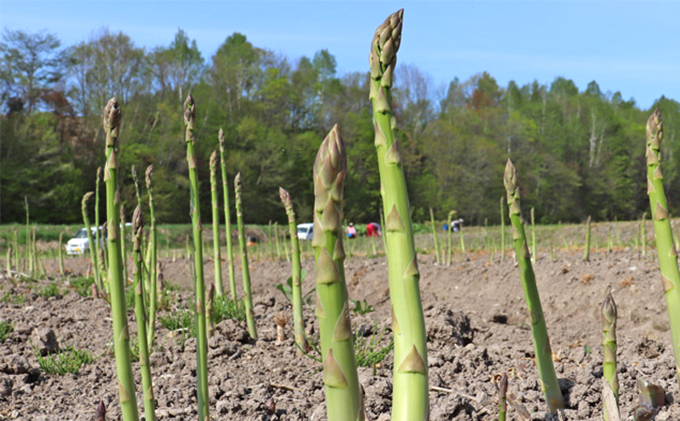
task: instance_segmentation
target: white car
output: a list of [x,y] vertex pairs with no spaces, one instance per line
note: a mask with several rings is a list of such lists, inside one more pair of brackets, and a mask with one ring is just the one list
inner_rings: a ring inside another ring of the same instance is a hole
[[[66,251],[68,255],[79,255],[85,253],[89,248],[89,242],[86,228],[81,228],[74,237],[69,240],[66,245]],[[96,233],[96,227],[91,227],[91,232],[94,240]],[[100,242],[102,242],[101,235],[101,227],[100,230]]]
[[299,239],[302,240],[312,240],[313,238],[313,223],[305,223],[301,224],[298,224],[297,227],[298,231],[297,234]]

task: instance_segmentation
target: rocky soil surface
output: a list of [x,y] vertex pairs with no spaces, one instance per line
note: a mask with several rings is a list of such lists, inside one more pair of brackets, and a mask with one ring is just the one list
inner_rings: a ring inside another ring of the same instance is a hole
[[[600,305],[610,287],[619,309],[618,333],[620,398],[623,419],[630,419],[637,400],[636,380],[641,377],[665,388],[667,401],[655,420],[680,420],[680,391],[675,373],[668,317],[656,260],[628,250],[595,253],[584,263],[580,252],[557,252],[554,262],[547,254],[538,256],[535,269],[554,354],[555,367],[567,405],[561,420],[601,420],[602,397]],[[503,372],[508,373],[514,406],[525,408],[529,415],[523,415],[515,408],[509,408],[509,420],[559,420],[548,413],[539,384],[521,284],[511,254],[502,263],[483,252],[457,256],[451,266],[436,266],[431,255],[420,256],[421,288],[429,340],[431,420],[497,420],[497,381]],[[120,419],[114,361],[111,349],[111,311],[104,300],[78,296],[64,278],[34,282],[4,277],[0,278],[0,295],[9,298],[0,304],[0,320],[10,321],[15,329],[0,346],[0,420],[45,421],[94,420],[95,410],[101,400],[106,406],[109,419]],[[289,262],[266,260],[250,262],[259,341],[249,342],[245,324],[232,320],[221,321],[209,343],[209,385],[212,420],[326,420],[321,365],[311,357],[297,355],[290,330],[285,343],[276,343],[275,314],[290,311],[290,302],[273,286],[290,276]],[[196,340],[160,327],[151,361],[158,420],[196,420]],[[381,332],[385,333],[377,346],[387,346],[391,333],[386,257],[353,258],[345,264],[350,298],[367,301],[376,311],[363,315],[352,314],[353,327],[368,341]],[[392,358],[390,354],[377,366],[360,368],[360,380],[366,392],[367,409],[371,420],[388,421],[391,404]],[[61,376],[44,373],[35,355],[69,347],[88,350],[95,358],[77,373]],[[170,307],[160,314],[187,306],[192,298],[190,264],[186,259],[163,260],[166,283],[180,286]],[[87,259],[72,257],[65,262],[73,277],[86,271]],[[36,293],[50,284],[57,284],[61,294],[46,299]],[[317,334],[312,308],[305,308],[308,336]],[[313,261],[304,262],[307,273],[304,290],[313,288]],[[135,367],[138,401],[142,415],[139,369]],[[134,314],[128,313],[132,337],[136,338]],[[207,281],[212,282],[212,262],[206,262]],[[49,273],[56,273],[56,262],[44,262]],[[20,304],[9,296],[26,298]]]

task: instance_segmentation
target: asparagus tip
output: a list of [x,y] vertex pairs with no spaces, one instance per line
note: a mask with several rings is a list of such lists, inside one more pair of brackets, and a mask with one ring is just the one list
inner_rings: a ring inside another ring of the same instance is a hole
[[608,325],[616,321],[617,315],[617,309],[616,304],[613,298],[611,291],[609,291],[607,296],[602,304],[601,308],[601,312],[603,317],[603,321]]
[[106,421],[106,408],[104,403],[102,399],[98,406],[96,411],[96,415],[97,421]]
[[214,170],[216,168],[217,164],[217,150],[214,150],[211,155],[210,158],[210,168]]

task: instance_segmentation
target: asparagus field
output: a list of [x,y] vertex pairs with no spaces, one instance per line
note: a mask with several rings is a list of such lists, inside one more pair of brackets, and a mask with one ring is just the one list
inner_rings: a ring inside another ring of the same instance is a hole
[[[500,226],[467,227],[458,210],[449,210],[447,224],[437,220],[430,206],[429,235],[414,222],[392,91],[403,25],[403,9],[389,15],[375,31],[370,47],[370,99],[382,205],[380,223],[355,224],[346,220],[345,182],[352,169],[341,127],[336,124],[320,144],[308,182],[314,187],[313,223],[296,224],[296,206],[309,200],[279,187],[279,219],[288,218],[288,232],[270,219],[266,229],[246,226],[251,210],[268,199],[245,194],[257,183],[238,172],[234,179],[235,229],[231,229],[223,131],[218,132],[225,228],[221,229],[217,150],[203,141],[200,108],[190,92],[184,102],[183,123],[190,196],[188,202],[191,228],[173,237],[155,219],[164,212],[154,201],[154,173],[164,167],[148,165],[145,181],[149,204],[146,218],[136,166],[124,167],[117,157],[126,155],[124,110],[114,96],[104,107],[105,161],[94,190],[82,198],[83,228],[64,246],[64,229],[49,243],[31,223],[31,202],[25,198],[26,224],[20,229],[0,230],[0,249],[6,252],[0,287],[0,420],[225,420],[423,421],[436,420],[623,420],[646,421],[680,419],[680,285],[678,224],[664,192],[661,151],[665,132],[661,111],[655,109],[646,125],[647,190],[651,220],[623,222],[599,222],[596,215],[575,226],[537,226],[535,207],[522,214],[523,170],[508,158],[503,181],[507,196],[500,201]],[[214,149],[209,161],[212,228],[201,221],[201,149]],[[129,239],[122,195],[130,170],[137,202]],[[99,220],[100,175],[105,187],[105,219]],[[94,226],[90,226],[88,198],[95,197]],[[452,232],[458,232],[459,246],[454,245]],[[238,256],[231,247],[238,240]]]
[[[468,250],[464,255],[456,246],[450,266],[436,265],[430,234],[416,235],[428,345],[430,420],[498,420],[497,383],[503,373],[508,373],[508,420],[558,420],[548,412],[536,370],[529,318],[510,247],[502,263],[500,253],[482,249],[482,230],[466,230]],[[566,406],[563,420],[597,420],[602,414],[602,334],[601,305],[610,287],[618,310],[617,334],[619,399],[623,419],[629,419],[638,401],[636,381],[641,378],[665,388],[666,401],[655,420],[680,420],[679,389],[675,375],[670,330],[654,251],[644,257],[633,247],[616,246],[610,254],[603,243],[593,249],[589,262],[583,262],[583,247],[570,244],[570,249],[541,247],[544,232],[538,227],[538,257],[533,265],[549,331],[555,368]],[[18,420],[94,420],[100,400],[104,402],[108,419],[121,419],[112,345],[110,309],[105,300],[92,298],[90,288],[82,286],[91,261],[86,257],[65,257],[66,276],[60,276],[57,257],[42,259],[49,281],[3,275],[0,284],[0,320],[12,328],[0,347],[0,418]],[[250,265],[254,313],[259,339],[250,341],[243,310],[218,322],[208,344],[210,413],[214,420],[326,420],[321,364],[314,350],[300,356],[295,345],[291,302],[274,285],[285,283],[291,272],[291,263],[253,250]],[[164,278],[157,312],[157,332],[150,360],[158,420],[196,419],[196,340],[193,331],[191,262],[181,249],[159,252]],[[390,348],[391,322],[386,260],[378,241],[378,257],[373,255],[366,237],[354,240],[345,268],[353,328],[363,364],[358,367],[359,380],[364,389],[368,420],[389,420],[393,361]],[[93,358],[74,374],[49,374],[37,359],[56,347],[86,351]],[[315,284],[311,247],[303,241],[303,297],[308,297]],[[306,333],[311,342],[318,341],[318,329],[311,304],[303,305]],[[275,315],[284,313],[291,319],[284,329],[286,340],[277,344]],[[131,344],[138,342],[132,307],[127,305]],[[139,412],[143,413],[139,364],[132,364],[137,385]],[[563,226],[561,231],[577,239],[584,226]],[[206,259],[204,271],[207,284],[213,281],[214,263]],[[619,231],[624,240],[637,234],[637,223]],[[237,285],[242,285],[239,257],[234,260]],[[39,251],[57,245],[38,242]],[[203,227],[209,244],[211,227]],[[267,242],[253,247],[268,251]],[[127,264],[131,274],[134,262],[130,256]],[[131,305],[134,291],[127,291]],[[523,419],[522,408],[530,415]]]

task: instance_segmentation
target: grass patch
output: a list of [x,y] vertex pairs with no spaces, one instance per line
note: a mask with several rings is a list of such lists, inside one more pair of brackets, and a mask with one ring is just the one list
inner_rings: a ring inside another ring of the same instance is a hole
[[[381,329],[380,333],[374,333],[370,338],[368,337],[358,336],[355,332],[354,339],[354,345],[356,361],[358,367],[374,367],[379,363],[381,363],[393,347],[393,343],[392,339],[386,346],[379,346],[385,333],[385,329]],[[378,327],[376,323],[375,328],[377,332]]]
[[70,280],[69,283],[70,286],[73,287],[77,294],[83,297],[87,297],[92,295],[92,286],[94,283],[94,277],[79,277]]
[[60,291],[56,284],[51,284],[43,288],[37,290],[36,293],[38,296],[46,298],[54,297],[58,295],[60,295]]
[[55,354],[44,356],[42,356],[38,350],[34,350],[35,355],[42,370],[47,374],[66,375],[64,374],[70,373],[74,374],[78,372],[83,365],[88,364],[95,360],[87,350],[76,350],[71,344],[64,349]]
[[9,321],[0,321],[0,343],[2,343],[7,339],[14,328],[11,322]]
[[186,309],[181,309],[159,317],[158,320],[161,325],[162,326],[170,331],[176,331],[182,329],[187,332],[187,336],[191,337],[195,337],[194,315],[193,311]]
[[244,321],[246,318],[245,308],[243,301],[239,300],[236,302],[232,301],[227,295],[222,295],[214,298],[212,319],[215,324],[227,319],[234,319],[238,321]]
[[[353,335],[354,349],[357,367],[373,367],[375,372],[376,365],[382,362],[393,348],[393,343],[392,339],[385,347],[380,345],[385,333],[386,327],[379,332],[368,337],[363,336],[360,332],[355,331]],[[305,353],[306,356],[322,364],[320,345],[318,337],[315,338],[307,338],[309,344],[315,352],[311,353]],[[377,322],[374,331],[378,332]]]
[[3,295],[1,299],[0,297],[0,302],[11,304],[18,304],[18,305],[22,304],[26,301],[26,297],[22,295],[18,294],[15,294],[8,290]]

